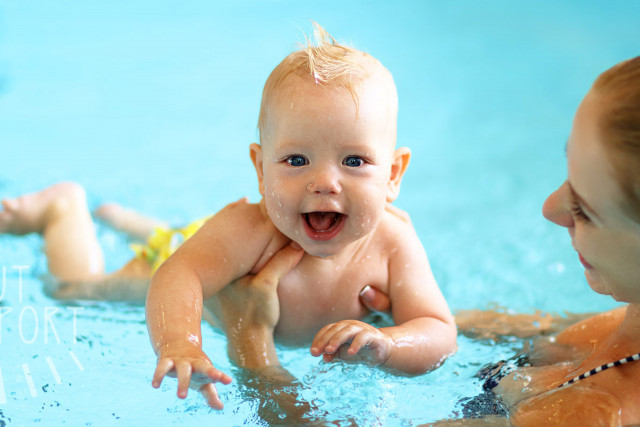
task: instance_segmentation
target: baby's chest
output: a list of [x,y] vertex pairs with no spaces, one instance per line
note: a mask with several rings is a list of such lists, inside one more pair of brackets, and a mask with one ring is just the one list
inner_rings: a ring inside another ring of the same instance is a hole
[[388,293],[388,272],[386,266],[379,263],[357,262],[344,265],[338,265],[328,269],[307,268],[303,266],[285,277],[281,282],[278,289],[280,305],[280,320],[275,332],[282,341],[302,343],[311,340],[318,330],[327,324],[349,319],[359,320],[367,316],[368,310],[359,302],[359,293],[367,285],[375,286],[383,292]]

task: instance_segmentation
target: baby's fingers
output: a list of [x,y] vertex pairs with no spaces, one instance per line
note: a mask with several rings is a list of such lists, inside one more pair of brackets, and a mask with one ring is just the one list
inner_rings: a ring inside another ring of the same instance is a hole
[[362,348],[371,343],[374,339],[373,334],[368,331],[361,331],[355,335],[352,340],[351,344],[347,350],[347,355],[352,356],[358,353]]
[[215,409],[221,410],[224,406],[213,383],[209,383],[202,386],[199,390],[206,400],[209,406]]
[[159,388],[161,384],[164,377],[171,371],[175,368],[174,360],[167,358],[161,358],[158,362],[157,366],[152,379],[152,386],[155,388]]
[[318,356],[324,353],[334,354],[341,345],[349,341],[360,331],[360,326],[349,324],[339,322],[337,323],[325,326],[316,336],[312,344],[311,351],[312,355]]
[[334,332],[338,330],[339,324],[330,324],[322,328],[316,335],[311,345],[310,351],[313,356],[319,356],[325,352],[325,349],[328,342],[333,336]]
[[193,363],[193,370],[192,381],[203,383],[220,382],[226,385],[232,381],[232,378],[228,375],[219,370],[212,366],[210,362],[202,360],[200,360]]
[[188,393],[188,389],[191,381],[191,375],[193,370],[192,366],[190,362],[185,360],[181,360],[175,363],[176,367],[177,374],[178,384],[177,396],[182,399],[186,398]]

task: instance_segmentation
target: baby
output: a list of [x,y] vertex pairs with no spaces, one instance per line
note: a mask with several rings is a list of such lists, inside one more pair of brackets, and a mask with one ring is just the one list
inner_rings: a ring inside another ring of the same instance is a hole
[[[150,339],[159,360],[152,384],[158,388],[163,377],[170,373],[178,378],[178,395],[185,398],[190,382],[203,383],[211,407],[223,407],[212,383],[232,381],[229,376],[215,369],[202,349],[200,326],[205,305],[215,316],[220,302],[216,295],[230,283],[247,274],[256,274],[277,251],[290,243],[305,250],[301,260],[279,283],[280,316],[273,335],[283,344],[310,345],[312,355],[360,361],[403,374],[417,375],[438,367],[456,348],[456,329],[452,315],[432,275],[427,256],[407,215],[389,204],[398,196],[401,180],[410,160],[410,150],[396,147],[397,95],[391,74],[376,59],[363,52],[339,44],[320,27],[315,25],[316,42],[287,56],[272,72],[264,87],[258,126],[261,144],[250,144],[250,156],[256,170],[261,198],[259,203],[235,203],[219,211],[158,268],[152,279],[145,306]],[[379,329],[361,321],[368,312],[357,296],[366,284],[373,286],[390,296],[394,326]]]

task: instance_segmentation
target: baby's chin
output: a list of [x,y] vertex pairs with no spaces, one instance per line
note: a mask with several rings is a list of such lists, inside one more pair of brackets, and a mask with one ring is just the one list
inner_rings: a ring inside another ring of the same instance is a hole
[[347,247],[351,243],[336,240],[324,241],[315,241],[311,239],[305,238],[300,239],[300,235],[296,235],[294,239],[290,236],[291,240],[297,243],[305,252],[307,254],[311,256],[326,259],[330,259],[337,255]]
[[317,244],[303,243],[296,241],[303,249],[305,253],[314,257],[329,259],[337,254],[343,247],[337,249],[333,248],[329,249],[330,248],[319,248]]

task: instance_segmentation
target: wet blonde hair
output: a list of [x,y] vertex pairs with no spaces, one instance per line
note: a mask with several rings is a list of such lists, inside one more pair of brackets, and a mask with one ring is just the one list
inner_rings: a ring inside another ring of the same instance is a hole
[[[340,44],[317,23],[312,21],[314,30],[312,39],[306,38],[306,45],[301,45],[300,49],[290,54],[271,72],[264,86],[258,122],[258,129],[262,143],[262,134],[266,125],[269,107],[277,91],[289,76],[296,75],[320,85],[344,88],[353,98],[357,112],[358,106],[358,84],[365,80],[376,70],[381,69],[388,74],[391,81],[390,73],[372,56],[351,47]],[[395,110],[397,113],[397,97],[394,84],[392,84],[394,93]]]
[[624,197],[622,207],[635,221],[640,223],[640,56],[619,63],[598,76],[592,88],[594,92],[601,100],[601,114],[598,122],[606,146],[613,148],[607,152],[614,166],[616,177],[621,187]]

